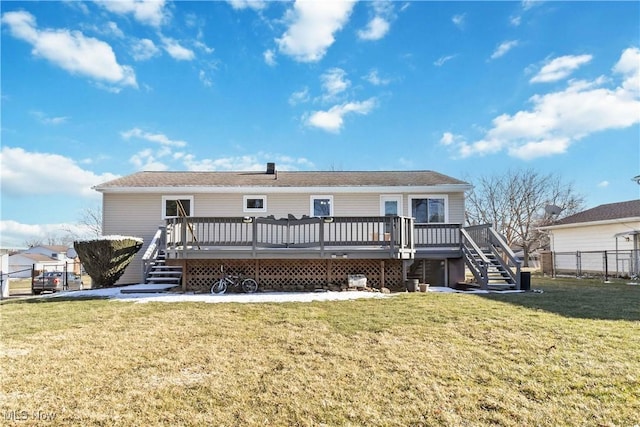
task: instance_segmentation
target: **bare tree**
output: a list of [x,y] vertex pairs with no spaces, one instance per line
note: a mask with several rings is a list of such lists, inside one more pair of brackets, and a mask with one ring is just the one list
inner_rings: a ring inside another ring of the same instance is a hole
[[521,247],[523,251],[524,267],[528,266],[529,255],[532,249],[546,244],[547,236],[536,229],[559,218],[554,218],[544,209],[548,205],[557,205],[561,210],[560,217],[572,214],[580,210],[583,204],[583,197],[575,192],[572,184],[563,183],[559,177],[553,174],[543,175],[531,169],[511,170],[502,175],[483,176],[467,195],[466,216],[469,225],[490,224],[504,236],[508,245]]
[[102,234],[102,211],[99,205],[94,207],[88,208],[83,209],[79,224],[87,228],[92,235],[92,237],[100,237]]
[[28,248],[40,246],[44,245],[43,244],[43,242],[41,238],[36,237],[32,237],[24,241],[24,245]]

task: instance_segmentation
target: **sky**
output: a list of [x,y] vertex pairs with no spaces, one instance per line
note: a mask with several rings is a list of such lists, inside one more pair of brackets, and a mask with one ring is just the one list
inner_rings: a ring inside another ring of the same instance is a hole
[[585,198],[585,208],[640,198],[640,187],[632,178],[640,174],[640,2],[478,1],[471,2],[401,1],[93,1],[1,1],[1,166],[0,248],[18,248],[40,239],[44,244],[70,233],[81,235],[87,232],[80,224],[87,211],[100,211],[101,197],[92,186],[142,170],[186,170],[215,171],[264,170],[267,162],[275,162],[278,170],[434,170],[472,183],[480,177],[524,168],[557,176]]

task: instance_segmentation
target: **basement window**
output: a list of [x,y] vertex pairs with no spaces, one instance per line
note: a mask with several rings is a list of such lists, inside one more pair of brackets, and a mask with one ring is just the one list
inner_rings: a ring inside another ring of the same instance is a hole
[[243,197],[243,212],[247,213],[260,212],[267,212],[267,197],[264,195],[247,195]]
[[193,196],[162,196],[162,219],[181,217],[188,217],[193,216]]

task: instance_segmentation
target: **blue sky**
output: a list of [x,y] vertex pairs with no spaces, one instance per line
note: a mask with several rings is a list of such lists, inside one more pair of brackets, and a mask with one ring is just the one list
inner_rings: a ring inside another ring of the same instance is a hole
[[631,179],[640,173],[640,2],[413,2],[385,1],[271,2],[235,0],[185,2],[181,1],[1,2],[2,68],[1,247],[21,247],[26,240],[55,238],[76,227],[84,210],[100,206],[100,195],[90,188],[104,181],[141,170],[264,170],[266,162],[275,161],[279,170],[435,170],[473,183],[478,176],[527,167],[543,173],[556,173],[585,197],[587,207],[640,198],[640,187]]

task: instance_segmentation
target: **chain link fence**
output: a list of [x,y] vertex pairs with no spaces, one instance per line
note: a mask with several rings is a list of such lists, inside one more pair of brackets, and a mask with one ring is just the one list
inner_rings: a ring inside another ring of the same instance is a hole
[[66,282],[71,275],[77,275],[85,284],[91,282],[91,280],[84,270],[80,262],[68,260],[52,264],[37,263],[20,265],[13,264],[4,268],[0,272],[0,277],[7,287],[4,291],[3,297],[11,295],[19,295],[32,294],[32,283],[44,283],[46,273],[57,272],[62,273],[63,289],[67,288]]
[[612,277],[637,279],[640,275],[640,251],[636,250],[613,250],[609,251],[587,251],[565,252],[549,252],[542,257],[543,263],[542,269],[545,274],[581,277],[603,277],[607,278]]

